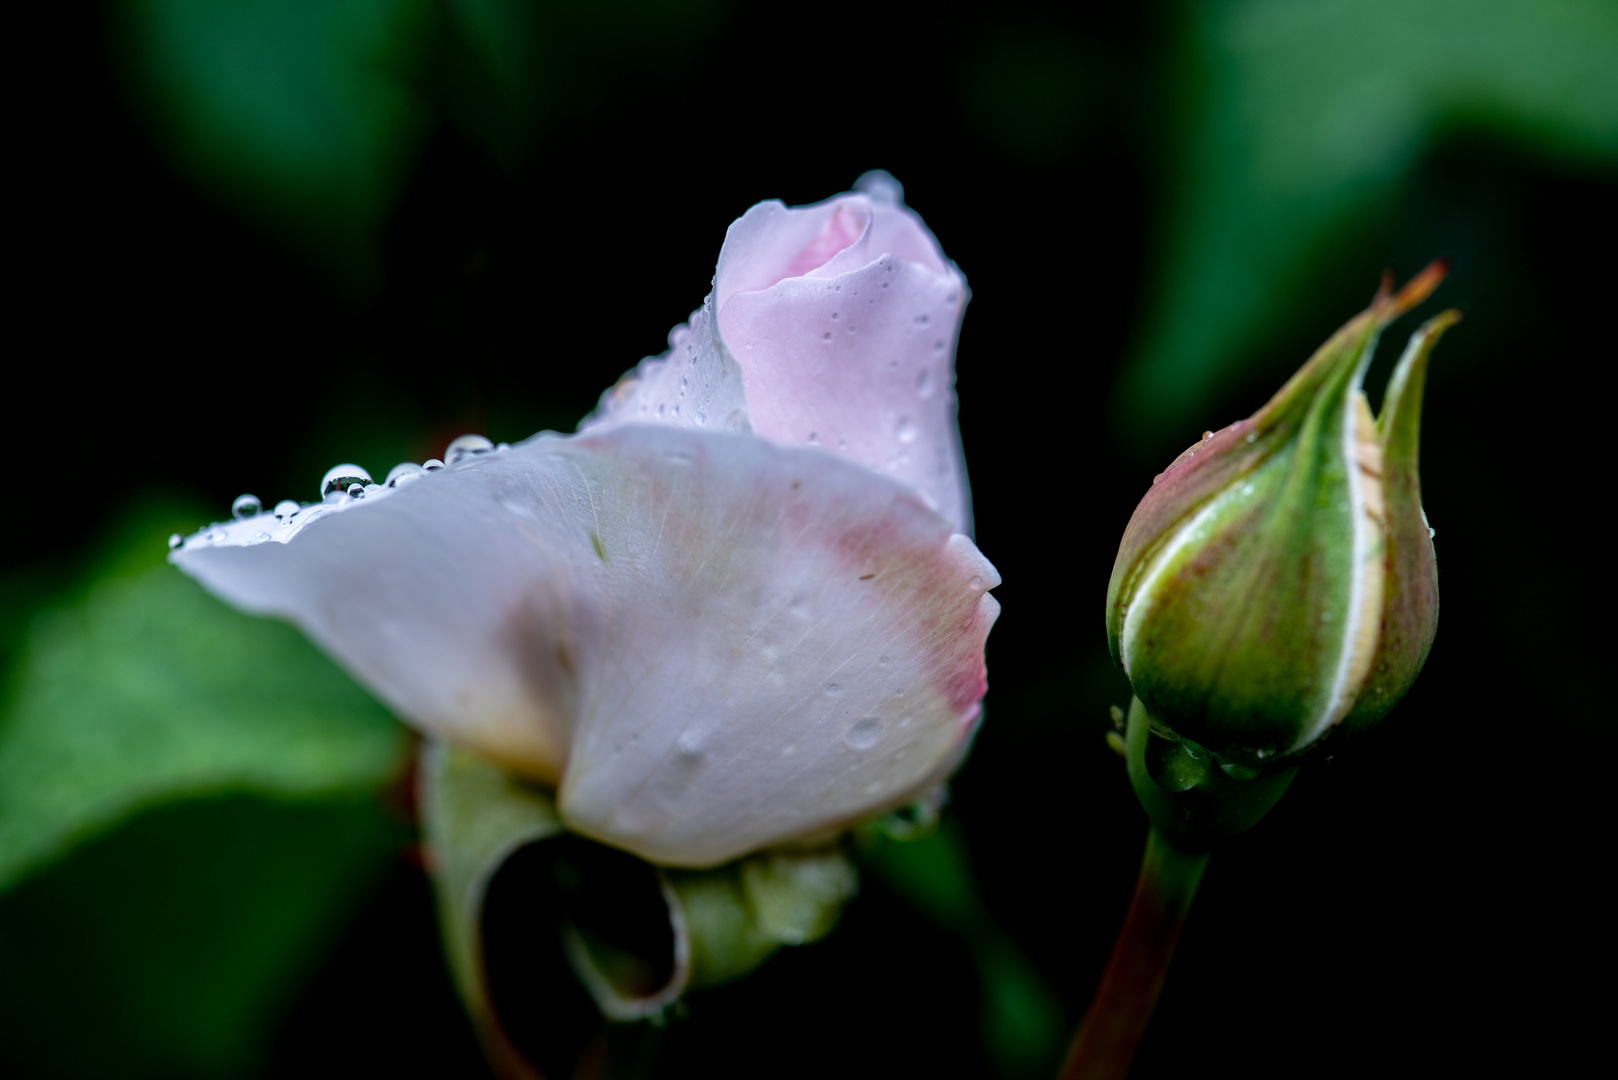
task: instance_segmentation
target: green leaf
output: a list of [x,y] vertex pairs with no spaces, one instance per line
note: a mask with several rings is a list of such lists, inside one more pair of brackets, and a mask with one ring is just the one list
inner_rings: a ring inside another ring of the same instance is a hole
[[238,796],[164,806],[138,817],[0,898],[0,1073],[38,1077],[200,1078],[245,1076],[261,1071],[277,1021],[336,934],[394,855],[406,833],[374,800],[354,799],[297,804]]
[[429,116],[414,87],[430,43],[434,7],[426,0],[121,0],[116,9],[116,37],[133,89],[174,161],[194,182],[252,220],[274,238],[315,259],[340,284],[360,291],[373,285],[377,274],[375,236],[420,143]]
[[899,896],[944,929],[960,936],[971,949],[981,986],[980,1021],[983,1044],[1000,1074],[1011,1078],[1047,1075],[1056,1065],[1065,1026],[1061,1005],[1048,984],[1007,933],[992,921],[976,886],[965,838],[953,820],[946,818],[936,830],[917,839],[897,839],[879,822],[860,831],[860,860]]
[[1163,227],[1162,271],[1143,325],[1149,328],[1118,388],[1119,426],[1141,450],[1220,424],[1206,413],[1208,398],[1246,373],[1289,309],[1313,293],[1320,252],[1336,248],[1378,216],[1425,149],[1454,131],[1481,131],[1568,165],[1618,163],[1618,5],[1604,0],[1203,0],[1189,5],[1178,84],[1171,87],[1177,123],[1166,126],[1174,185]]
[[165,551],[160,535],[144,535],[90,583],[78,600],[36,615],[25,636],[0,715],[0,892],[134,813],[176,799],[235,792],[317,800],[375,792],[400,772],[408,749],[404,728],[290,626],[233,612],[168,565],[140,566]]

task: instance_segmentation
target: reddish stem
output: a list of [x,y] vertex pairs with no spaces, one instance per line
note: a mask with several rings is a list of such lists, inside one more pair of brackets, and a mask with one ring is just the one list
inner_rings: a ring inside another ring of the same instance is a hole
[[1094,998],[1075,1037],[1061,1071],[1059,1080],[1124,1080],[1158,999],[1183,924],[1209,857],[1207,852],[1189,852],[1177,847],[1153,828],[1150,832],[1138,882],[1118,938]]

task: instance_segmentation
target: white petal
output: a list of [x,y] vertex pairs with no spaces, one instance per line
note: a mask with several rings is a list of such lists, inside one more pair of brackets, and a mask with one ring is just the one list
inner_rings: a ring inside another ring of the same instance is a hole
[[987,593],[999,579],[982,555],[906,487],[821,451],[782,447],[745,435],[633,425],[569,439],[547,436],[427,477],[387,497],[314,522],[288,543],[228,547],[193,540],[174,560],[232,603],[294,619],[403,715],[421,726],[560,784],[560,806],[571,827],[662,863],[707,866],[898,803],[931,784],[958,758],[976,720],[985,682],[982,645],[999,607]]

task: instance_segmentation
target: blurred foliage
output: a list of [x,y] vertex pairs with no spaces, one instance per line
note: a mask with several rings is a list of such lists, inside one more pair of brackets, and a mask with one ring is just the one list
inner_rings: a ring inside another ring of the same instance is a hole
[[373,286],[379,273],[373,241],[412,161],[430,116],[413,83],[426,55],[434,10],[428,0],[119,0],[114,12],[116,35],[137,94],[161,139],[181,171],[284,242],[312,257],[340,284],[357,290]]
[[1160,224],[1155,289],[1134,364],[1121,377],[1113,422],[1129,443],[1158,453],[1160,441],[1180,442],[1232,418],[1205,415],[1207,402],[1242,377],[1286,323],[1286,312],[1318,288],[1350,234],[1382,209],[1426,148],[1457,131],[1483,131],[1567,163],[1618,167],[1618,5],[1603,0],[1198,0],[1188,3],[1177,53],[1167,69],[1171,123],[1163,152],[1169,208]]
[[994,922],[979,892],[964,837],[952,817],[946,817],[936,830],[925,836],[894,838],[878,824],[861,832],[861,860],[899,896],[937,925],[964,940],[978,968],[980,993],[979,1014],[983,1047],[1001,1075],[1009,1077],[1048,1076],[1056,1067],[1066,1031],[1062,1008],[1053,991],[1011,938]]
[[201,0],[112,0],[115,47],[136,97],[174,163],[196,184],[311,261],[339,290],[363,296],[380,286],[379,232],[405,185],[427,133],[440,115],[451,119],[509,169],[528,163],[544,125],[563,114],[589,115],[621,89],[625,74],[644,67],[664,76],[696,57],[696,47],[715,25],[721,0],[614,0],[596,3],[518,0]]
[[278,1021],[408,834],[375,800],[330,794],[297,802],[239,795],[174,803],[141,814],[0,898],[0,1067],[39,1077],[203,1078],[253,1075],[261,1071]]
[[20,607],[7,607],[7,621],[20,623],[0,721],[0,1058],[39,1076],[214,1077],[255,1072],[278,1015],[409,833],[376,796],[402,772],[408,746],[402,727],[290,626],[230,611],[162,561],[171,525],[196,514],[153,503],[137,513],[70,595],[24,619]]
[[[131,813],[162,801],[225,792],[247,791],[296,799],[373,792],[397,775],[404,761],[405,733],[390,715],[290,626],[231,611],[163,561],[167,520],[156,529],[133,527],[114,547],[114,555],[94,570],[76,600],[36,615],[18,656],[0,722],[0,890]],[[177,520],[183,515],[154,510],[146,517]]]

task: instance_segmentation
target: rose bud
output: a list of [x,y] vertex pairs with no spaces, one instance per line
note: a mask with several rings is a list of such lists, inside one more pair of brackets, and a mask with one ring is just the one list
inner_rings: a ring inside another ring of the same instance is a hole
[[1364,729],[1383,717],[1413,684],[1434,638],[1438,607],[1436,562],[1420,496],[1417,445],[1427,354],[1459,313],[1446,311],[1417,330],[1390,380],[1380,418],[1373,420],[1361,383],[1383,327],[1427,298],[1447,271],[1436,262],[1395,294],[1386,281],[1369,308],[1342,327],[1254,416],[1204,437],[1160,474],[1128,523],[1109,583],[1107,615],[1109,646],[1155,730],[1187,741],[1198,760],[1206,746],[1233,777],[1308,750],[1334,729]]

